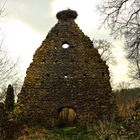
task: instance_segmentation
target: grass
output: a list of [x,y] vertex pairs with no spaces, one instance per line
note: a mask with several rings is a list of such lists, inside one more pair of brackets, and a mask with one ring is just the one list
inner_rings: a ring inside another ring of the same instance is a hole
[[[86,129],[82,129],[74,127],[68,127],[59,129],[57,128],[50,130],[45,129],[47,135],[41,136],[42,134],[40,136],[39,132],[34,134],[35,135],[31,135],[31,131],[29,136],[23,136],[18,139],[19,140],[139,140],[140,138],[140,137],[129,138],[126,136],[120,136],[115,134],[117,133],[114,133],[114,130],[110,130],[110,128],[108,132],[108,129],[100,128],[100,126],[96,126],[96,130],[97,129],[95,132],[95,128],[94,128],[90,130]],[[104,124],[101,124],[101,128],[103,126]],[[44,129],[43,130],[44,132]],[[36,135],[37,134],[39,135]]]
[[140,88],[134,88],[132,89],[123,89],[119,91],[117,91],[115,92],[116,98],[116,103],[118,107],[119,111],[119,114],[118,115],[123,117],[126,118],[130,117],[131,116],[134,114],[134,107],[136,103],[137,100],[140,99]]
[[127,132],[122,123],[118,124],[117,125],[114,121],[108,122],[110,121],[98,121],[97,123],[88,128],[67,127],[61,128],[55,128],[51,129],[39,128],[36,127],[32,128],[25,127],[25,128],[23,131],[23,135],[17,140],[139,140],[140,138],[140,136],[129,135],[128,130]]
[[[39,129],[42,130],[45,132],[43,137],[42,132],[39,132],[37,128],[37,130],[34,129],[36,128],[29,129],[31,130],[25,130],[29,132],[28,135],[29,133],[28,137],[27,134],[25,137],[25,134],[23,138],[23,135],[20,139],[19,137],[19,140],[23,140],[24,137],[24,140],[29,140],[27,139],[31,140],[29,139],[34,140],[90,140],[89,137],[91,137],[88,133],[87,131],[79,129],[75,127],[67,127],[63,128],[55,128],[51,130],[43,129]],[[35,132],[36,130],[38,132]]]

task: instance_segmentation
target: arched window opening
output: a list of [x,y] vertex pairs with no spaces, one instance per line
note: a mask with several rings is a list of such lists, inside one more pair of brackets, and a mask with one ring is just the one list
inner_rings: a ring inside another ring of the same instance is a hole
[[73,126],[75,124],[76,116],[76,110],[74,108],[68,107],[63,107],[64,108],[60,108],[58,111],[59,123],[59,127]]

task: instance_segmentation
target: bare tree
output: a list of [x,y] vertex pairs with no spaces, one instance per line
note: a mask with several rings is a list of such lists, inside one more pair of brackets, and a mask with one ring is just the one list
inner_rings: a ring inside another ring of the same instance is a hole
[[2,18],[4,15],[5,17],[4,13],[5,7],[5,3],[6,5],[7,0],[5,0],[5,2],[4,0],[2,4],[1,2],[0,9],[0,17]]
[[139,77],[138,74],[139,69],[138,69],[137,65],[134,65],[131,61],[128,68],[128,75],[130,79],[131,80],[129,80],[132,86],[140,87],[140,81],[138,77]]
[[[107,41],[108,40],[93,40],[94,47],[99,50],[97,51],[100,53],[102,60],[106,61],[106,64],[110,67],[113,65],[116,65],[117,63],[116,59],[113,54],[112,52],[113,44],[112,43]],[[110,75],[111,79],[110,80],[111,85],[113,86],[113,77],[114,77],[112,69],[110,68],[109,67]]]
[[5,97],[6,93],[6,83],[14,83],[17,78],[17,73],[16,68],[18,64],[18,60],[19,62],[18,58],[16,62],[13,62],[11,58],[8,55],[6,50],[4,49],[3,40],[1,40],[0,43],[0,101],[3,101]]
[[[3,100],[4,96],[5,98],[5,89],[4,91],[5,87],[4,89],[5,85],[4,87],[5,83],[7,83],[9,80],[10,84],[13,80],[14,82],[17,74],[16,69],[16,67],[18,63],[18,59],[17,62],[13,62],[9,56],[8,55],[5,49],[4,50],[3,40],[1,40],[0,43],[0,101]],[[5,1],[2,5],[1,7],[0,5],[0,18],[1,18],[6,15],[2,14],[4,13],[4,8],[6,1],[6,0]]]
[[18,63],[13,63],[11,59],[9,58],[8,57],[6,52],[2,47],[2,43],[0,46],[0,81],[1,81],[0,85],[3,83],[1,82],[5,82],[16,75],[16,72],[14,72],[15,67],[17,64]]
[[127,51],[127,57],[136,67],[135,71],[137,71],[135,78],[140,79],[140,0],[104,0],[103,4],[99,5],[98,8],[100,11],[104,16],[104,18],[103,25],[107,25],[111,30],[111,33],[115,35],[115,37],[122,36],[126,38],[126,43],[125,47]]
[[[0,101],[2,101],[5,97],[5,95],[6,91],[5,93],[6,88],[5,88],[7,84],[5,83],[18,83],[16,82],[18,78],[18,77],[17,73],[16,68],[18,64],[18,59],[17,62],[13,62],[8,56],[6,50],[5,52],[4,48],[0,47]],[[2,44],[1,45],[2,47]]]
[[120,90],[120,91],[128,89],[130,87],[130,83],[123,81],[117,84],[119,85],[116,85],[116,89]]
[[97,48],[100,54],[102,59],[107,62],[108,66],[110,64],[114,65],[112,64],[116,64],[115,56],[114,58],[111,48],[112,49],[113,44],[105,40],[93,40],[94,46],[96,48]]

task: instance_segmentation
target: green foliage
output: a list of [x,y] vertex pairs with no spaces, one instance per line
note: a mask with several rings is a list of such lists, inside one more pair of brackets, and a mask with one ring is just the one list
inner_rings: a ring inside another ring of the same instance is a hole
[[125,140],[125,138],[129,139],[130,140],[139,140],[140,137],[134,137],[130,138],[126,135],[128,134],[120,136],[117,132],[119,126],[118,126],[113,122],[112,121],[110,125],[109,121],[108,123],[104,122],[98,122],[98,124],[94,124],[92,129],[86,129],[73,127],[57,128],[50,130],[48,130],[44,128],[26,128],[23,133],[26,134],[18,139],[19,140],[24,140],[22,139],[29,140],[121,140],[119,139]]
[[120,94],[124,94],[124,93],[130,96],[139,95],[140,95],[140,88],[124,88],[119,91],[116,91],[116,93]]
[[[71,127],[67,127],[63,128],[57,128],[50,130],[46,130],[46,136],[39,137],[41,136],[39,136],[41,134],[38,134],[38,136],[36,136],[34,135],[35,136],[31,135],[33,136],[28,136],[29,139],[34,140],[92,140],[96,139],[96,137],[89,134],[90,133],[86,130],[80,129],[81,128]],[[20,140],[19,138],[18,140]]]
[[18,120],[22,115],[22,109],[21,108],[23,107],[19,106],[15,106],[13,110],[13,111],[8,114],[9,116],[9,121],[18,121]]
[[14,97],[15,99],[14,94],[14,90],[12,85],[8,85],[8,88],[6,94],[5,104],[5,108],[7,112],[11,112],[14,108],[14,101],[15,103]]
[[127,89],[127,93],[130,94],[139,94],[140,96],[140,88],[130,88],[132,89]]

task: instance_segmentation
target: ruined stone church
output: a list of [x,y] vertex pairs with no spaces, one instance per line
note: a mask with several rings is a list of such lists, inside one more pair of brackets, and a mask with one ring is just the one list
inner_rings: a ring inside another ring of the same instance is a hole
[[114,98],[111,90],[109,73],[108,68],[105,61],[102,60],[100,55],[90,39],[79,29],[78,25],[74,21],[77,16],[77,12],[69,9],[62,11],[58,12],[56,16],[58,20],[58,22],[49,32],[47,36],[40,47],[36,51],[33,57],[33,61],[27,70],[26,75],[22,89],[18,97],[17,105],[22,108],[22,121],[25,123],[43,125],[50,127],[55,127],[60,123],[59,114],[63,108],[72,108],[75,112],[75,118],[73,123],[76,125],[85,125],[88,123],[94,123],[94,121],[101,119],[108,119],[112,117],[115,111]]

